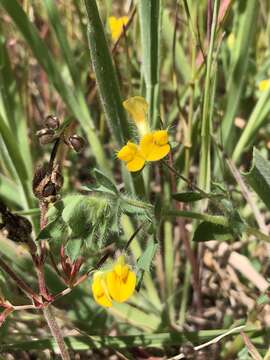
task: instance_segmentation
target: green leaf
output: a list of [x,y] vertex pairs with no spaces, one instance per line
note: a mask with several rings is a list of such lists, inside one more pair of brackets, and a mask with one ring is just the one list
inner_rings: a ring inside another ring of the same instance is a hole
[[225,241],[233,239],[233,235],[229,227],[226,227],[218,224],[214,224],[209,222],[203,222],[198,225],[198,226],[194,233],[193,240],[193,241],[198,242],[203,242],[212,240]]
[[109,190],[113,193],[117,195],[119,194],[118,190],[116,186],[112,180],[105,175],[102,171],[98,169],[94,169],[94,173],[97,183],[105,188]]
[[62,215],[64,222],[68,224],[72,231],[72,235],[76,237],[79,236],[84,237],[91,231],[92,223],[92,212],[93,212],[91,204],[91,199],[85,196],[81,195],[72,195],[65,198],[65,202],[68,204],[64,208]]
[[37,240],[48,239],[53,239],[57,241],[63,241],[67,238],[68,234],[68,228],[64,221],[63,221],[61,217],[47,224],[45,228],[41,230],[37,238]]
[[80,238],[84,240],[86,246],[89,247],[93,245],[93,240],[98,247],[104,246],[104,245],[110,234],[119,229],[117,225],[114,224],[115,220],[118,224],[119,220],[114,210],[117,209],[116,203],[111,203],[106,197],[98,195],[96,196],[72,195],[63,198],[64,208],[62,212],[62,217],[65,223],[67,224],[71,231],[70,238]]
[[149,272],[151,267],[151,264],[158,248],[158,243],[151,239],[148,243],[146,248],[142,255],[140,257],[137,262],[137,265],[138,269],[141,269]]
[[69,239],[65,246],[65,250],[66,254],[70,257],[71,261],[73,262],[77,259],[81,252],[81,249],[84,243],[82,239],[76,238],[72,238],[74,239]]
[[253,157],[252,166],[249,172],[244,174],[243,175],[248,183],[258,195],[265,204],[269,210],[270,208],[270,162],[262,157],[259,152],[255,147],[253,150]]
[[178,201],[186,203],[187,202],[194,202],[203,199],[208,198],[208,195],[205,195],[201,193],[197,192],[180,192],[182,193],[178,193],[172,194],[173,199],[174,199]]

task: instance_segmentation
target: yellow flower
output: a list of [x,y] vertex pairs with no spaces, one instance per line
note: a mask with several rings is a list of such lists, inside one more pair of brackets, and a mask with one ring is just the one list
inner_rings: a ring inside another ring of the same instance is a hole
[[140,150],[144,157],[146,161],[156,161],[160,160],[166,156],[170,151],[170,146],[168,143],[168,134],[167,130],[158,130],[153,132],[145,134],[140,141]]
[[135,96],[130,98],[129,98],[123,102],[123,105],[130,115],[135,123],[141,136],[150,131],[149,128],[147,120],[148,104],[144,98],[140,96]]
[[126,264],[126,260],[124,255],[120,255],[112,269],[108,271],[99,271],[94,274],[93,282],[92,286],[92,290],[95,301],[100,305],[104,307],[111,307],[114,301],[121,303],[128,300],[132,295],[135,289],[136,281],[136,276],[135,272],[131,270],[130,266]]
[[129,142],[118,152],[117,157],[126,163],[127,169],[131,172],[136,172],[142,169],[147,161],[157,161],[163,159],[170,151],[170,146],[168,143],[168,134],[167,130],[158,130],[156,131],[147,133],[141,138],[139,146],[131,142]]
[[123,106],[129,113],[136,124],[141,138],[139,146],[129,141],[118,153],[117,156],[120,160],[124,161],[129,171],[134,172],[141,170],[147,161],[158,161],[165,157],[170,152],[170,146],[168,142],[168,134],[167,130],[159,130],[151,132],[147,120],[148,104],[144,98],[140,96],[136,96],[129,98],[123,102]]
[[258,85],[259,91],[263,92],[269,89],[270,85],[270,79],[265,79],[261,81],[260,81]]
[[118,39],[121,34],[122,31],[124,26],[128,23],[128,18],[129,17],[125,16],[118,18],[112,16],[108,18],[109,22],[109,25],[111,33],[112,38],[114,41]]
[[133,293],[135,289],[136,281],[136,276],[135,272],[131,270],[129,265],[126,264],[125,258],[122,254],[118,259],[116,263],[113,268],[113,270],[107,273],[107,284],[109,292],[113,300],[121,303],[129,299]]
[[135,144],[129,141],[117,154],[117,157],[121,160],[125,162],[127,167],[130,172],[135,172],[140,170],[144,167],[145,161],[144,157],[143,157],[139,148],[138,145]]

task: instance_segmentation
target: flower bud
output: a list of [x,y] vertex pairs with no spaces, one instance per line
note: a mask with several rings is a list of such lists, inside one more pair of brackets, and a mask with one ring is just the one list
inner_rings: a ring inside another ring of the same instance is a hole
[[54,130],[45,128],[37,132],[36,135],[38,136],[40,144],[43,145],[51,143],[55,140],[55,134]]
[[69,135],[68,142],[69,146],[75,151],[79,153],[84,149],[85,143],[84,139],[81,137],[75,134],[70,136]]
[[51,114],[47,116],[44,121],[44,125],[48,128],[50,129],[57,130],[59,128],[60,124],[58,117],[54,115]]

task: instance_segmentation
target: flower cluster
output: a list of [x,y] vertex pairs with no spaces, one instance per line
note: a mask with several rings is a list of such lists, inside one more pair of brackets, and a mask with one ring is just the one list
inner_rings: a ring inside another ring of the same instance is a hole
[[114,41],[118,39],[121,34],[122,31],[124,26],[128,23],[128,18],[129,17],[125,16],[118,18],[112,16],[110,17],[109,18],[109,25],[111,33],[112,38]]
[[100,305],[104,307],[110,307],[113,305],[113,301],[120,303],[127,301],[132,295],[135,289],[136,281],[136,275],[134,271],[132,271],[130,266],[126,262],[125,256],[121,254],[118,258],[116,262],[111,270],[103,271],[98,271],[94,274],[92,286],[92,290],[95,301]]
[[127,167],[130,172],[136,172],[142,169],[146,162],[158,161],[165,157],[170,152],[170,148],[167,130],[162,130],[150,131],[147,121],[146,122],[148,105],[144,98],[137,96],[124,101],[123,105],[130,114],[137,126],[139,134],[141,137],[138,145],[130,141],[118,151],[117,156],[120,160],[124,161]]

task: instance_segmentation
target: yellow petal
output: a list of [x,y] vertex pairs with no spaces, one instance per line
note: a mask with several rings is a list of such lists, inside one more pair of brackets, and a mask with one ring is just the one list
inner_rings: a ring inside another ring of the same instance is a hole
[[135,288],[136,282],[136,275],[133,271],[129,270],[125,280],[123,280],[117,275],[115,271],[112,271],[107,273],[107,284],[110,296],[112,297],[112,299],[120,303],[125,301],[128,300],[133,293]]
[[109,295],[106,283],[106,278],[104,274],[99,272],[94,275],[92,286],[92,291],[95,301],[100,305],[104,307],[111,307],[112,305],[112,301]]
[[159,131],[155,131],[153,135],[154,139],[154,142],[158,145],[164,145],[168,144],[168,134],[167,130],[157,130]]
[[131,142],[128,142],[125,146],[121,148],[117,154],[117,157],[121,160],[128,162],[132,160],[137,152],[138,150],[138,146],[135,144]]
[[123,16],[118,19],[122,22],[122,26],[125,25],[123,26],[127,25],[129,19],[128,16]]
[[168,143],[168,134],[166,130],[160,130],[150,133],[148,133],[142,137],[141,141],[140,142],[140,149],[142,154],[146,161],[157,161],[165,157],[170,151],[170,147]]
[[127,167],[130,172],[135,172],[140,170],[144,167],[145,161],[144,157],[143,157],[138,145],[135,144],[131,142],[129,142],[117,153],[117,157],[125,162]]
[[123,104],[124,108],[128,111],[135,123],[145,122],[146,120],[147,112],[148,108],[148,104],[144,98],[140,96],[136,96],[129,98],[123,102]]
[[140,155],[136,155],[131,161],[127,162],[127,169],[131,172],[135,172],[139,171],[144,167],[145,163],[145,159]]
[[270,86],[270,79],[266,79],[261,81],[260,81],[258,85],[259,91],[263,92],[264,91],[268,90]]
[[170,146],[171,145],[167,144],[162,146],[155,145],[151,153],[148,154],[147,161],[157,161],[163,159],[170,151]]
[[125,280],[127,278],[129,271],[129,266],[127,265],[116,264],[114,267],[113,271],[115,272],[117,276],[121,278],[123,280]]
[[150,154],[154,151],[155,147],[153,133],[147,133],[141,138],[140,143],[140,147],[139,145],[142,155],[143,153],[143,157],[147,160],[149,155]]

